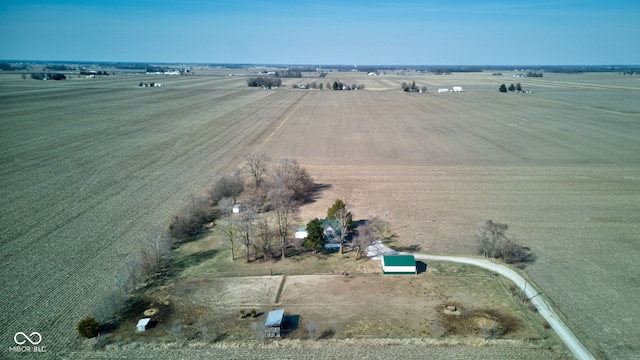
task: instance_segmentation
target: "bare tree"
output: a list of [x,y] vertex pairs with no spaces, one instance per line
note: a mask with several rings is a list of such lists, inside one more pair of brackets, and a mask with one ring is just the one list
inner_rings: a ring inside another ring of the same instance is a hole
[[217,179],[214,183],[210,191],[211,198],[214,203],[219,201],[223,198],[231,198],[236,202],[237,198],[244,190],[244,185],[240,177],[238,171],[232,176],[223,176]]
[[498,244],[506,238],[505,233],[508,228],[507,224],[495,223],[491,220],[487,220],[478,230],[475,238],[478,245],[478,251],[486,257],[496,257],[497,254]]
[[262,252],[267,259],[271,257],[272,253],[272,232],[270,228],[269,218],[263,214],[257,214],[255,221],[257,228],[257,235],[260,240],[256,240],[256,249]]
[[237,223],[237,227],[240,233],[239,240],[241,244],[242,244],[246,251],[246,261],[249,262],[250,260],[250,250],[254,242],[254,225],[256,213],[251,210],[247,210],[240,215],[240,218]]
[[267,166],[268,158],[266,154],[262,152],[252,152],[244,156],[245,162],[246,160],[245,166],[253,178],[255,187],[260,187],[263,181],[263,177],[267,172]]
[[166,231],[156,230],[146,238],[142,252],[142,268],[145,275],[150,276],[155,274],[160,269],[166,268],[166,258],[172,248],[173,242],[171,238]]
[[169,226],[169,232],[173,238],[180,242],[189,238],[190,236],[198,234],[202,229],[205,223],[211,220],[211,202],[209,197],[205,196],[193,196],[188,204],[181,211],[178,215],[176,215]]
[[529,252],[529,248],[520,245],[514,242],[504,234],[508,228],[507,224],[495,223],[491,220],[487,220],[478,230],[475,238],[478,246],[478,252],[486,257],[500,258],[507,263],[523,267],[528,263],[535,261],[535,255]]
[[132,281],[128,272],[124,270],[121,270],[116,273],[115,280],[117,286],[120,292],[124,293],[125,294],[129,292],[131,285]]
[[100,323],[107,323],[117,318],[117,315],[122,308],[125,298],[124,294],[118,290],[111,290],[105,294],[98,300],[94,306],[92,313],[93,317]]
[[308,198],[313,191],[314,184],[312,178],[304,168],[298,164],[295,159],[284,159],[273,167],[273,175],[272,186],[283,186],[293,191],[294,195],[294,200],[298,202],[302,202]]
[[232,260],[235,260],[235,252],[236,242],[238,239],[238,237],[235,218],[233,214],[233,210],[234,202],[232,198],[222,198],[218,203],[217,208],[221,215],[221,219],[218,223],[216,227],[220,232],[224,241],[226,241],[229,245],[231,250]]
[[378,232],[374,226],[371,220],[367,220],[356,228],[352,243],[353,250],[357,253],[355,259],[357,260],[361,258],[366,257],[367,253],[367,247],[373,243],[378,237]]
[[285,250],[287,237],[289,230],[290,224],[297,211],[297,206],[294,197],[294,192],[283,184],[279,183],[280,184],[272,184],[267,197],[270,205],[273,208],[276,218],[278,238],[281,251],[281,257],[285,259]]
[[334,213],[334,217],[338,222],[341,230],[340,235],[340,254],[344,253],[345,240],[348,236],[352,220],[353,214],[349,210],[346,203],[345,206],[336,210]]
[[127,259],[125,266],[126,271],[131,282],[131,287],[135,289],[135,287],[139,280],[141,276],[141,270],[143,269],[143,265],[140,257],[135,255],[130,255]]

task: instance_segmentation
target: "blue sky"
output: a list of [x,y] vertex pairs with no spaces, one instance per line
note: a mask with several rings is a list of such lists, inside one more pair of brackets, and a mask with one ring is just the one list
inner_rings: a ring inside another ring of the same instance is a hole
[[262,1],[149,0],[137,1],[69,1],[3,0],[0,4],[0,59],[155,62],[318,64],[382,64],[497,65],[501,64],[572,65],[640,64],[640,2],[610,0],[502,1],[428,1],[399,0],[395,1],[336,1],[332,0]]

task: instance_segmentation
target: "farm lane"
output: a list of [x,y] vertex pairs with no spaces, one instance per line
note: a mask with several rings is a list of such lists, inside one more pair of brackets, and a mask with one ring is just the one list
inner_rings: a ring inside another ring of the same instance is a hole
[[[448,256],[413,253],[414,257],[421,260],[444,261],[473,265],[489,270],[504,276],[514,283],[525,292],[528,299],[536,308],[567,346],[574,356],[579,359],[594,359],[593,355],[580,342],[557,315],[549,304],[539,292],[529,284],[527,287],[527,281],[514,271],[504,265],[494,263],[489,260],[458,256]],[[375,245],[375,250],[368,253],[371,255],[377,255],[399,253],[379,243]]]

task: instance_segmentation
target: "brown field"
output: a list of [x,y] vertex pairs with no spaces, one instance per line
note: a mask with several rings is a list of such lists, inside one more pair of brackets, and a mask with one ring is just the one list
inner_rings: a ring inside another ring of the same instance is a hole
[[[114,76],[98,79],[74,79],[62,82],[21,80],[19,75],[0,74],[0,194],[0,255],[2,282],[0,329],[8,347],[15,332],[40,331],[48,349],[64,350],[76,340],[75,324],[114,283],[114,276],[129,254],[137,251],[152,230],[163,225],[190,196],[206,187],[215,175],[239,165],[241,154],[253,149],[264,149],[273,158],[296,157],[319,183],[330,185],[316,202],[303,208],[302,219],[322,215],[337,196],[351,203],[357,218],[389,212],[389,219],[402,243],[420,245],[423,252],[450,253],[474,253],[473,235],[476,225],[487,219],[509,223],[511,236],[530,247],[539,258],[526,272],[556,304],[583,343],[598,356],[626,359],[640,352],[640,306],[635,300],[640,283],[637,267],[640,220],[640,78],[614,74],[548,75],[537,79],[498,77],[483,73],[444,76],[409,74],[374,77],[356,73],[332,74],[323,83],[338,78],[346,83],[365,83],[366,91],[348,92],[292,90],[288,87],[269,91],[245,88],[244,78],[226,76],[229,71],[185,77]],[[500,83],[520,82],[534,94],[501,94],[496,91]],[[406,94],[399,91],[401,81],[428,86],[428,94]],[[437,88],[463,85],[465,94],[436,94]],[[138,89],[138,81],[163,81],[165,88]],[[285,79],[287,86],[317,79]]]

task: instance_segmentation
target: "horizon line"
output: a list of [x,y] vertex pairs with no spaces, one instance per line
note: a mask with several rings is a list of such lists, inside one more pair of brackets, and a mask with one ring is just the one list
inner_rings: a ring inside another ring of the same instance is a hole
[[605,64],[374,64],[360,64],[320,63],[285,63],[253,62],[196,62],[164,61],[114,61],[92,60],[44,60],[22,59],[0,59],[0,62],[5,63],[76,63],[80,64],[84,63],[107,64],[173,64],[218,66],[223,65],[248,66],[314,66],[319,67],[328,66],[351,67],[355,69],[359,67],[378,67],[383,66],[404,67],[408,68],[413,67],[425,67],[429,66],[436,67],[519,67],[617,67],[623,67],[640,66],[640,64],[607,63]]

